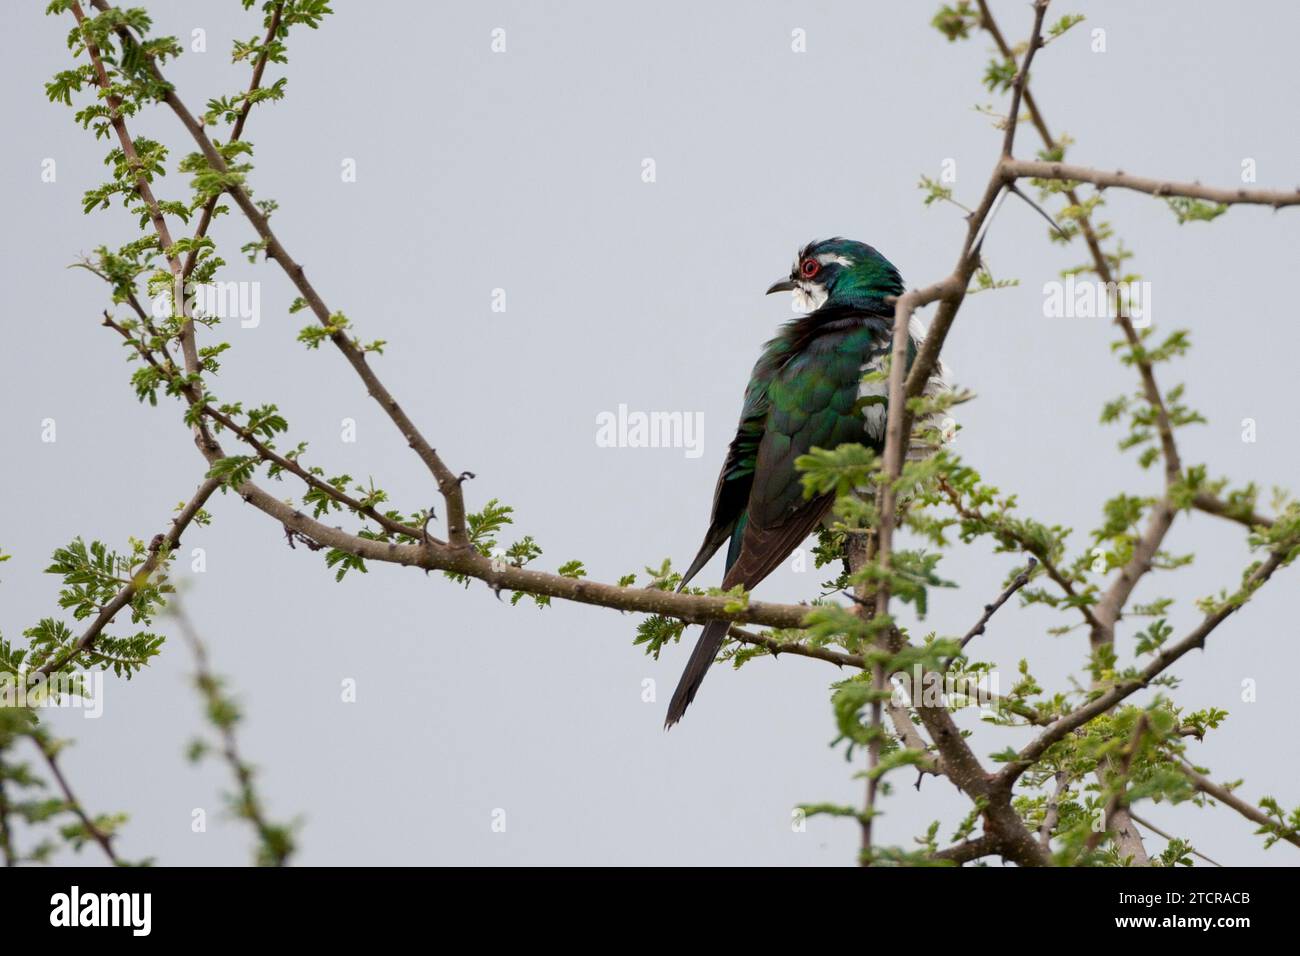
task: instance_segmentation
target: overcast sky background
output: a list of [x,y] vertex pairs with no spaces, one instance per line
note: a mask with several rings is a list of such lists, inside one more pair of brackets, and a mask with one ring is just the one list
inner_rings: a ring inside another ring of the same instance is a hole
[[[790,313],[788,298],[762,296],[808,239],[839,234],[873,243],[917,286],[951,270],[965,225],[953,206],[924,208],[915,183],[955,159],[958,199],[978,202],[1002,136],[973,105],[1006,103],[980,87],[989,41],[950,45],[928,25],[936,3],[338,3],[321,29],[291,35],[287,100],[254,109],[245,137],[256,145],[255,195],[279,201],[274,227],[332,308],[348,313],[361,336],[391,343],[376,368],[454,470],[471,469],[470,506],[501,497],[545,550],[544,568],[580,557],[599,581],[694,553],[706,523],[713,484],[758,347]],[[335,585],[319,554],[289,549],[273,521],[232,498],[219,499],[212,527],[188,532],[177,567],[192,615],[247,713],[241,739],[274,819],[302,816],[300,864],[851,864],[858,844],[854,823],[820,818],[792,833],[791,808],[804,801],[860,802],[862,785],[837,749],[826,688],[839,675],[824,663],[793,658],[713,670],[683,724],[665,735],[662,713],[688,651],[674,646],[656,663],[632,646],[635,618],[588,606],[510,607],[488,591],[384,565]],[[0,352],[1,546],[14,557],[0,571],[0,629],[9,640],[57,608],[48,555],[78,534],[120,546],[161,530],[204,473],[174,404],[138,405],[118,340],[98,323],[108,290],[88,273],[64,268],[80,253],[137,235],[124,212],[80,214],[81,193],[105,179],[105,147],[43,96],[42,82],[72,63],[63,42],[72,20],[41,17],[42,1],[11,5],[0,65],[0,108],[10,138],[0,156],[6,344]],[[1231,186],[1252,157],[1262,186],[1300,182],[1300,128],[1295,123],[1295,4],[1115,3],[1056,4],[1089,20],[1038,55],[1033,88],[1053,130],[1076,137],[1075,162]],[[1052,245],[1032,210],[1009,202],[984,246],[995,275],[1022,285],[968,300],[944,351],[958,381],[980,396],[962,410],[959,451],[1037,517],[1087,531],[1111,494],[1156,489],[1097,419],[1102,403],[1136,384],[1109,351],[1115,330],[1101,319],[1045,319],[1041,286],[1084,254]],[[1300,487],[1293,387],[1300,336],[1293,296],[1300,218],[1253,207],[1181,228],[1160,201],[1112,191],[1106,210],[1152,288],[1155,325],[1190,328],[1195,350],[1161,379],[1183,381],[1210,423],[1182,434],[1183,457],[1238,480]],[[218,794],[231,785],[222,765],[189,766],[182,752],[203,723],[179,637],[132,683],[107,682],[102,720],[58,712],[51,725],[77,741],[63,763],[91,810],[130,812],[119,851],[165,864],[246,864],[251,835],[221,816]],[[334,350],[305,351],[283,273],[238,255],[252,229],[233,215],[213,229],[235,280],[261,280],[261,326],[225,328],[234,347],[214,388],[222,398],[277,402],[323,468],[376,478],[407,511],[436,500],[425,472]],[[1176,669],[1186,707],[1224,706],[1232,717],[1192,754],[1222,780],[1247,779],[1241,794],[1300,804],[1293,670],[1300,662],[1297,569],[1287,570]],[[148,4],[162,34],[206,29],[207,53],[188,53],[166,71],[192,109],[247,85],[247,67],[229,64],[230,41],[261,33],[261,17],[232,0]],[[1199,515],[1179,522],[1168,547],[1198,555],[1190,569],[1143,585],[1136,597],[1177,596],[1171,622],[1181,634],[1198,619],[1191,600],[1236,582],[1248,556],[1240,529]],[[1085,635],[1048,636],[1057,614],[1003,609],[975,649],[1011,679],[1022,656],[1052,688],[1081,671]],[[1233,811],[1143,805],[1139,812],[1225,864],[1295,864],[1294,847],[1268,850]],[[982,545],[955,548],[941,570],[962,587],[933,594],[925,630],[963,634],[1015,561]],[[596,447],[596,416],[623,403],[633,410],[703,412],[704,451]],[[906,844],[938,816],[947,837],[966,805],[947,782],[928,780],[919,795],[901,777],[879,829],[883,841]],[[808,600],[824,576],[784,567],[757,590],[763,600]],[[162,107],[130,122],[182,155],[193,147]],[[1022,39],[1032,19],[1026,2],[993,4],[1008,37]],[[1024,738],[983,728],[975,742],[981,758]],[[188,183],[172,173],[157,188],[163,199],[188,199]],[[207,572],[189,574],[189,550],[205,548]],[[195,807],[209,811],[208,832],[190,832]],[[495,27],[506,29],[507,53],[490,52]],[[807,30],[807,53],[791,52],[793,29]],[[494,288],[506,289],[507,312],[490,311]],[[1242,442],[1242,419],[1257,421],[1258,441]],[[1090,50],[1093,28],[1106,30],[1106,53]],[[357,421],[357,442],[339,440],[345,418]],[[357,702],[340,702],[343,680],[356,680]],[[57,161],[57,182],[40,181],[45,158]],[[57,442],[41,442],[45,418],[57,421]],[[641,181],[644,158],[655,159],[657,182]],[[1257,701],[1241,702],[1242,681],[1256,681]],[[1038,146],[1027,126],[1018,152]]]

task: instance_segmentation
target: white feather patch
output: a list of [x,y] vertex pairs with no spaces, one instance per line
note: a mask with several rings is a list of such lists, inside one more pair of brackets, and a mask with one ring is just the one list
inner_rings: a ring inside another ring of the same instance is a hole
[[[883,440],[887,418],[887,404],[882,402],[874,402],[864,406],[862,411],[866,432],[871,439],[878,441]],[[926,396],[952,390],[950,370],[941,359],[925,388]],[[861,383],[858,393],[859,398],[879,398],[888,396],[888,382],[885,378]],[[918,351],[923,345],[927,329],[914,315],[909,325],[909,335]],[[880,353],[862,367],[862,375],[881,371],[887,353]],[[933,446],[914,442],[909,451],[909,459],[922,458],[936,450]],[[955,422],[952,428],[944,428],[945,434],[955,429]],[[881,344],[888,347],[889,341],[887,337]]]
[[[880,401],[874,401],[863,406],[862,411],[866,432],[871,439],[877,441],[882,440],[886,429],[887,403]],[[860,400],[864,398],[877,399],[887,398],[889,388],[887,378],[869,381],[864,381],[859,385],[858,396]],[[882,370],[885,355],[881,353],[862,367],[861,371],[864,376]]]
[[792,294],[792,308],[794,312],[806,314],[815,311],[825,303],[828,297],[828,293],[824,286],[817,283],[798,280]]

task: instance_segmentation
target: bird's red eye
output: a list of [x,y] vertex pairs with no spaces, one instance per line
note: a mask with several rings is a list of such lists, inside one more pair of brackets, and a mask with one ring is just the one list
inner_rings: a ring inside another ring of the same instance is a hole
[[811,278],[819,272],[820,268],[820,263],[815,259],[809,258],[803,260],[800,267],[800,272],[803,277],[807,278]]

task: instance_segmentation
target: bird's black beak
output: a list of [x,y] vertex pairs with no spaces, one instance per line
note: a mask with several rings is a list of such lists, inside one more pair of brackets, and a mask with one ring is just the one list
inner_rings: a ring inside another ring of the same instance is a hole
[[792,279],[786,278],[775,283],[764,293],[768,295],[778,292],[791,291],[796,287],[795,283]]

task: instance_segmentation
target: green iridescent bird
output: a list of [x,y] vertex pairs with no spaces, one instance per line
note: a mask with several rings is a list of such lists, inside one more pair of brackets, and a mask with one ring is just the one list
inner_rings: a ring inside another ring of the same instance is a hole
[[[861,242],[835,238],[811,243],[800,251],[790,275],[769,287],[768,292],[792,291],[795,309],[805,313],[785,324],[764,348],[748,383],[736,436],[731,443],[716,486],[710,523],[701,548],[681,581],[683,588],[724,544],[728,544],[722,588],[755,587],[790,555],[828,515],[835,496],[827,494],[806,500],[795,460],[815,448],[832,449],[844,443],[860,442],[879,451],[884,447],[886,383],[862,381],[866,372],[879,369],[891,350],[893,307],[886,299],[905,291],[899,271],[875,249]],[[729,627],[725,621],[706,624],[670,702],[665,728],[680,721],[722,645]],[[909,363],[916,349],[915,329]]]

